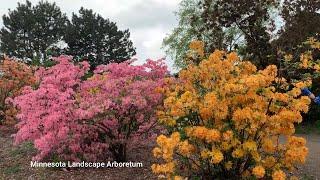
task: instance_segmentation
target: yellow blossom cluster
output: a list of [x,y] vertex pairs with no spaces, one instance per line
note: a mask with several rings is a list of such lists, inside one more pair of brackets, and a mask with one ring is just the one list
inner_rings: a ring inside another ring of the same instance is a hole
[[320,50],[320,41],[312,37],[313,38],[310,38],[304,43],[310,46],[311,50],[308,51],[302,54],[301,53],[300,60],[300,67],[304,69],[313,69],[317,72],[320,72],[320,65],[319,60],[314,59],[312,55],[313,51],[316,50]]
[[[158,120],[168,128],[167,135],[160,135],[157,139],[157,146],[153,151],[154,157],[164,159],[164,164],[152,164],[153,172],[171,179],[177,176],[183,178],[202,177],[206,179],[221,179],[236,178],[240,179],[244,177],[282,179],[286,179],[285,169],[293,170],[296,164],[304,163],[308,152],[303,138],[293,136],[295,131],[294,124],[302,121],[301,112],[307,112],[310,101],[306,96],[300,96],[300,88],[307,84],[303,82],[295,83],[293,89],[287,90],[279,89],[279,83],[287,83],[283,78],[279,78],[277,74],[277,67],[272,65],[263,70],[258,71],[252,63],[240,60],[236,53],[226,53],[222,51],[215,51],[208,58],[204,59],[198,64],[191,64],[179,73],[179,77],[171,86],[167,86],[163,91],[166,97],[163,109],[158,111]],[[197,42],[191,45],[196,50],[200,43]],[[287,140],[280,142],[280,136]]]
[[[294,55],[292,54],[286,54],[288,53],[282,51],[278,51],[278,53],[282,58],[280,65],[280,71],[281,75],[286,77],[286,78],[290,79],[291,83],[297,81],[312,81],[314,82],[320,75],[320,59],[317,58],[318,51],[320,50],[320,40],[312,37],[313,38],[308,38],[307,41],[302,44],[296,51],[298,52],[304,50],[302,49],[307,49],[299,54],[298,55],[295,51]],[[293,93],[299,94],[300,89],[295,90],[291,92]]]
[[316,49],[320,49],[320,43],[316,38],[312,37],[310,38],[309,38],[307,42],[311,47],[311,48]]
[[189,46],[190,50],[192,50],[196,52],[197,54],[198,55],[202,58],[204,55],[204,43],[201,41],[192,41]]
[[275,171],[272,175],[272,179],[275,180],[285,180],[286,179],[286,175],[283,171],[279,170]]
[[252,171],[253,175],[254,175],[258,178],[263,178],[265,174],[265,170],[263,166],[258,166],[254,167]]
[[300,59],[301,62],[300,67],[306,69],[310,67],[310,64],[313,59],[313,58],[310,51],[304,54],[301,54]]

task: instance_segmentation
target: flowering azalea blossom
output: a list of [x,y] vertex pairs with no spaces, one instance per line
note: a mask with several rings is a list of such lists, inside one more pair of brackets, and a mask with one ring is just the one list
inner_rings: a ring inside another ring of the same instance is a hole
[[133,66],[128,62],[116,64],[103,65],[97,68],[93,76],[86,80],[83,78],[89,69],[89,65],[86,61],[76,65],[70,62],[71,57],[65,56],[61,56],[55,59],[59,63],[54,66],[46,69],[40,68],[36,73],[40,83],[37,88],[26,87],[22,95],[14,98],[14,104],[19,108],[20,112],[17,116],[20,120],[17,126],[19,130],[15,136],[15,144],[30,140],[33,141],[39,153],[34,158],[38,160],[42,159],[51,155],[57,155],[63,159],[79,160],[84,159],[95,160],[103,158],[113,158],[119,161],[125,161],[127,148],[131,148],[141,143],[142,138],[144,143],[154,136],[156,123],[155,110],[157,106],[161,105],[163,95],[155,90],[163,85],[163,79],[168,73],[163,61],[149,61],[145,64],[140,66]]

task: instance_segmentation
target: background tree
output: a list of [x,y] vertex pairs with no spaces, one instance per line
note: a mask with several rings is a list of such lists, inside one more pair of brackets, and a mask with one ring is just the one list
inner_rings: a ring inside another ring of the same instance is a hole
[[[278,6],[277,0],[266,1],[262,0],[248,1],[242,0],[238,1],[228,0],[201,0],[199,8],[202,8],[201,18],[203,18],[205,23],[205,27],[204,31],[208,31],[211,29],[224,29],[233,27],[241,31],[246,44],[244,50],[240,54],[246,59],[250,59],[260,70],[270,64],[275,64],[275,61],[271,54],[273,54],[270,42],[271,38],[271,33],[275,27],[272,19],[269,13],[271,9]],[[209,50],[220,49],[218,45],[210,45]],[[233,48],[237,48],[235,44]]]
[[[200,30],[204,24],[199,17],[194,20],[192,26],[190,23],[192,18],[200,16],[199,8],[197,7],[199,0],[192,1],[186,0],[182,0],[179,6],[179,10],[175,13],[179,20],[178,26],[173,30],[171,34],[166,37],[163,41],[163,45],[166,52],[169,55],[175,60],[175,65],[179,67],[184,67],[185,63],[179,59],[185,59],[186,54],[189,49],[189,43],[195,39],[200,39],[204,40],[199,32],[199,28]],[[191,15],[195,14],[195,16]],[[207,41],[202,41],[205,42]]]
[[18,3],[18,7],[12,11],[10,9],[8,15],[3,15],[3,23],[4,27],[0,30],[0,34],[1,44],[0,48],[2,52],[10,56],[14,56],[22,58],[26,57],[27,58],[33,58],[33,42],[32,44],[33,38],[32,31],[34,24],[32,5],[30,1],[26,1],[25,4]]
[[272,57],[272,51],[270,42],[271,38],[271,34],[268,32],[272,32],[274,28],[274,23],[270,16],[269,12],[273,7],[277,7],[278,4],[276,0],[267,1],[263,0],[248,1],[242,0],[238,1],[228,0],[203,0],[200,6],[203,10],[202,16],[205,21],[207,29],[220,29],[232,27],[235,27],[241,31],[246,42],[246,46],[242,55],[243,55],[245,59],[249,59],[260,69],[264,68],[268,65],[275,64],[275,60]]
[[320,8],[320,4],[318,0],[285,0],[283,3],[282,9],[280,13],[281,18],[284,20],[284,24],[279,34],[279,38],[274,41],[273,44],[283,50],[291,53],[295,51],[295,54],[299,54],[306,49],[300,46],[310,37],[316,37],[320,32],[320,14],[319,12]]
[[64,35],[65,30],[68,20],[66,15],[62,13],[59,7],[54,3],[40,1],[38,5],[33,8],[35,19],[36,24],[33,31],[35,35],[35,47],[38,51],[37,55],[45,59],[49,53],[50,55],[50,50],[54,49],[61,40]]
[[200,40],[206,44],[205,48],[208,52],[215,48],[227,50],[232,50],[236,43],[238,47],[243,44],[241,40],[241,32],[237,29],[233,27],[227,28],[222,29],[222,28],[211,29],[207,29],[205,20],[200,15],[204,12],[199,6],[202,0],[189,1],[191,0],[182,0],[179,6],[179,10],[175,14],[178,16],[179,22],[178,26],[164,39],[163,43],[163,47],[168,55],[169,55],[175,60],[175,64],[177,67],[184,68],[186,64],[183,60],[186,59],[188,52],[190,43],[195,40]]
[[[274,31],[274,23],[269,12],[273,9],[278,6],[277,1],[256,1],[252,2],[244,1],[240,1],[204,0],[200,0],[196,2],[185,0],[181,2],[178,14],[180,22],[178,27],[164,41],[164,46],[175,50],[168,50],[173,54],[177,53],[176,65],[181,66],[180,62],[184,59],[176,52],[182,51],[182,47],[188,50],[188,44],[195,39],[203,41],[206,45],[205,49],[210,52],[216,49],[222,49],[227,51],[236,50],[246,59],[251,59],[260,69],[275,61],[271,56],[264,56],[265,54],[272,55],[272,50],[270,42],[272,37],[270,32]],[[174,45],[174,40],[178,39],[182,39],[184,44]],[[190,36],[188,32],[196,32],[194,36]]]
[[66,33],[64,39],[68,46],[67,53],[74,56],[76,60],[87,59],[92,67],[93,68],[100,64],[107,64],[113,62],[122,62],[129,59],[136,54],[135,49],[131,40],[130,39],[130,34],[128,29],[123,31],[119,30],[115,23],[110,21],[95,13],[91,10],[81,8],[79,11],[79,15],[73,13],[71,22],[69,22],[67,28]]
[[25,4],[18,3],[18,7],[14,10],[10,10],[8,14],[3,16],[3,21],[4,27],[0,31],[0,36],[1,44],[0,48],[2,52],[8,55],[27,60],[34,59],[39,59],[39,61],[45,60],[48,54],[48,50],[56,45],[62,38],[67,20],[66,16],[55,3],[50,3],[46,1],[40,1],[37,5],[33,6],[30,1],[26,1]]

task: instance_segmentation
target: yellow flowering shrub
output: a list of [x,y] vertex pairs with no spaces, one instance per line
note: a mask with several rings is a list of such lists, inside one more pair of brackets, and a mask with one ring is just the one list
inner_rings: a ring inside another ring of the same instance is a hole
[[203,42],[201,41],[195,40],[197,41],[192,41],[189,46],[190,50],[187,53],[187,55],[185,59],[184,58],[184,63],[187,64],[198,64],[202,59],[205,55],[204,47],[205,47]]
[[312,69],[316,71],[314,72],[320,73],[320,60],[314,59],[312,51],[320,50],[320,41],[314,38],[309,38],[307,42],[305,44],[309,45],[311,49],[311,51],[308,51],[301,55],[300,58],[301,63],[300,66],[305,69]]
[[[320,41],[319,36],[316,37],[308,38],[306,42],[305,42],[295,49],[293,54],[288,54],[284,55],[284,52],[280,53],[279,57],[283,57],[281,61],[280,66],[281,71],[280,74],[286,77],[290,82],[301,81],[312,81],[312,86],[308,86],[308,87],[314,95],[318,96],[320,92]],[[304,117],[307,124],[312,124],[319,120],[320,107],[316,103],[312,103],[309,111]]]
[[308,80],[319,78],[320,76],[320,59],[316,58],[319,57],[320,46],[320,42],[318,39],[311,37],[312,38],[308,38],[306,42],[304,42],[303,46],[305,50],[300,50],[302,51],[300,55],[299,54],[294,56],[291,54],[285,54],[285,52],[279,52],[281,57],[283,55],[282,68],[289,77],[293,79],[310,79]]
[[[158,115],[159,121],[167,127],[168,132],[157,137],[157,147],[154,148],[153,153],[156,158],[162,159],[162,163],[152,165],[153,172],[161,177],[165,177],[169,179],[185,178],[220,179],[263,178],[282,179],[286,178],[285,170],[294,170],[295,166],[305,162],[308,151],[305,145],[306,141],[302,138],[293,136],[295,131],[294,124],[302,121],[301,112],[307,112],[310,101],[308,97],[300,96],[300,88],[305,86],[304,82],[295,83],[293,88],[284,91],[282,87],[288,87],[286,80],[278,77],[278,68],[272,65],[263,70],[258,71],[252,63],[245,61],[241,61],[235,53],[226,53],[222,51],[215,51],[208,58],[204,59],[198,64],[191,64],[184,70],[180,71],[178,81],[162,90],[166,95],[163,109],[159,110]],[[281,141],[279,136],[283,136],[285,140]]]
[[201,41],[192,41],[189,46],[190,50],[194,52],[201,57],[205,56],[204,55],[204,43]]

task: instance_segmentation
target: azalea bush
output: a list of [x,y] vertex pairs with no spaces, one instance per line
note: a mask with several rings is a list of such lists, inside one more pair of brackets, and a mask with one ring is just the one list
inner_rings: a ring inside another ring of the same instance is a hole
[[294,170],[297,165],[305,162],[308,151],[305,139],[293,135],[295,131],[294,124],[302,121],[301,112],[307,112],[310,101],[308,97],[300,95],[300,89],[310,82],[297,82],[292,89],[284,78],[278,77],[278,70],[276,66],[272,65],[263,70],[258,71],[254,65],[247,61],[241,61],[235,53],[226,53],[222,51],[216,51],[197,63],[191,64],[179,73],[179,77],[175,83],[163,89],[166,96],[164,103],[164,109],[157,112],[159,119],[167,128],[167,132],[157,137],[157,147],[153,148],[153,153],[156,158],[162,159],[161,163],[152,165],[153,172],[161,177],[180,179],[184,178],[217,179],[237,179],[246,178],[251,179],[270,178],[278,180],[287,178],[286,172]]
[[39,153],[33,159],[40,160],[47,157],[54,157],[63,160],[102,160],[106,158],[112,158],[118,161],[125,161],[128,148],[134,147],[144,142],[148,142],[148,139],[154,137],[156,123],[155,110],[158,106],[162,104],[162,93],[155,91],[163,85],[163,79],[167,72],[166,67],[162,61],[148,61],[145,65],[134,66],[129,62],[117,64],[116,63],[97,67],[92,77],[86,79],[85,76],[89,69],[89,65],[86,61],[76,65],[70,62],[71,58],[66,56],[62,56],[55,59],[57,64],[49,68],[42,68],[38,70],[36,74],[40,80],[39,88],[33,89],[27,86],[24,90],[24,94],[14,99],[14,103],[21,110],[17,117],[21,120],[18,125],[19,130],[15,137],[15,144],[30,140],[33,141]]
[[[320,46],[319,37],[312,37],[307,40],[301,47],[302,50],[298,51],[298,53],[292,54],[286,54],[283,52],[280,54],[283,56],[281,66],[281,74],[285,75],[289,79],[292,81],[303,80],[307,80],[312,81],[312,86],[309,87],[317,97],[320,93]],[[317,104],[313,103],[309,111],[304,117],[305,120],[304,123],[315,123],[315,121],[320,120],[319,116],[320,108]]]
[[81,79],[89,68],[88,63],[84,62],[79,65],[70,64],[70,57],[64,56],[55,59],[59,64],[46,69],[41,67],[35,74],[39,80],[39,84],[38,87],[34,88],[27,86],[23,89],[23,94],[15,98],[13,102],[19,110],[17,117],[20,121],[17,125],[18,131],[15,136],[15,145],[27,141],[32,141],[39,152],[33,159],[39,160],[53,153],[61,154],[61,157],[73,159],[76,153],[81,151],[75,148],[78,144],[77,139],[82,136],[81,132],[82,128],[77,122],[77,116],[74,111],[77,107],[75,96],[81,83]]
[[146,64],[139,66],[134,66],[127,62],[118,64],[100,65],[94,72],[93,76],[82,84],[79,96],[79,106],[78,113],[80,116],[80,120],[84,120],[88,124],[93,124],[96,130],[94,131],[99,138],[100,141],[104,143],[115,160],[120,161],[126,161],[127,157],[127,150],[147,142],[156,136],[157,129],[157,119],[155,113],[155,109],[162,104],[162,94],[156,90],[164,85],[163,79],[167,73],[167,68],[162,60],[156,61],[149,60]]
[[304,47],[304,51],[300,49],[301,53],[299,54],[287,54],[284,52],[279,52],[279,54],[283,57],[281,63],[282,61],[282,70],[286,75],[287,76],[293,79],[318,79],[320,76],[320,43],[319,39],[313,37],[309,38],[308,38],[306,42],[301,46]]
[[6,58],[0,61],[0,124],[12,125],[16,123],[15,116],[17,112],[13,105],[9,102],[5,101],[16,96],[20,95],[23,87],[28,85],[29,86],[35,85],[36,79],[32,68],[21,62],[5,57]]

